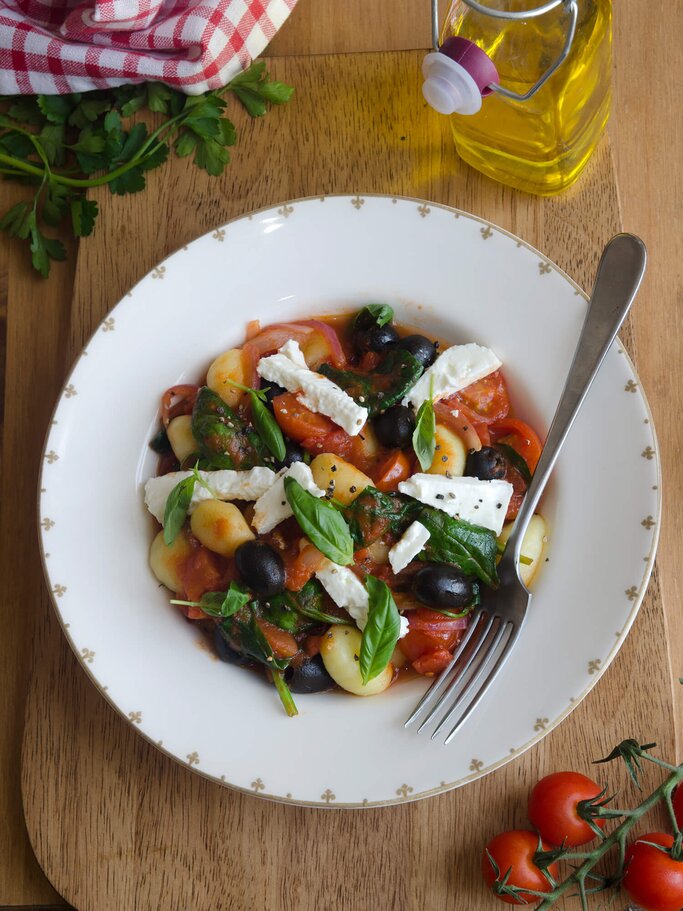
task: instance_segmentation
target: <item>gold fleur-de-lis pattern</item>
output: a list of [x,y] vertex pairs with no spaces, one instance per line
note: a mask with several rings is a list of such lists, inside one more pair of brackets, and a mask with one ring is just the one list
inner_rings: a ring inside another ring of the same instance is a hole
[[624,391],[631,393],[635,393],[637,390],[637,384],[630,378],[624,386]]
[[211,236],[216,240],[220,242],[224,242],[226,232],[224,228],[219,228],[214,231]]
[[417,209],[422,219],[429,215],[431,211],[430,207],[425,204],[423,204],[419,206],[418,205]]
[[294,211],[294,207],[290,205],[285,205],[278,209],[278,214],[287,219]]
[[45,461],[49,464],[53,464],[59,460],[59,455],[51,449],[49,452],[45,453],[44,457]]
[[629,589],[625,590],[625,594],[629,601],[635,601],[638,592],[636,586],[631,586]]
[[589,674],[593,675],[599,671],[601,667],[602,661],[601,659],[592,659],[588,662],[587,669]]
[[483,767],[483,762],[479,759],[474,758],[471,761],[469,768],[470,771],[475,772],[480,771]]
[[540,275],[549,274],[551,271],[551,267],[550,263],[541,261],[538,265]]
[[59,584],[55,584],[52,589],[54,595],[59,598],[63,597],[67,590],[66,586]]
[[187,762],[190,766],[199,764],[200,760],[198,753],[194,751],[189,754],[187,754],[186,758]]
[[405,798],[411,793],[413,792],[413,788],[405,783],[400,786],[400,787],[396,789],[396,794]]
[[647,530],[649,530],[656,524],[654,519],[653,519],[652,515],[649,515],[641,521],[641,525]]
[[261,779],[262,778],[257,778],[251,782],[251,788],[257,793],[260,791],[265,789],[265,785]]
[[480,233],[483,239],[486,240],[490,238],[493,234],[493,231],[489,225],[480,228]]
[[321,794],[321,799],[324,800],[327,805],[332,801],[336,800],[336,796],[328,787],[322,795]]
[[654,449],[648,445],[640,455],[648,460],[652,460],[655,454]]
[[48,531],[55,526],[55,521],[50,518],[46,517],[41,520],[41,526],[43,530]]
[[351,203],[358,212],[365,203],[365,199],[357,195],[351,199]]
[[539,732],[545,730],[550,720],[546,717],[541,717],[536,719],[534,726],[534,731]]
[[81,649],[81,655],[83,660],[88,663],[93,663],[93,662],[95,656],[95,652],[85,647]]
[[152,272],[152,279],[163,279],[165,275],[166,271],[166,266],[161,265],[154,268]]
[[64,390],[64,394],[66,398],[71,398],[77,395],[77,391],[73,384],[69,383]]
[[141,711],[131,711],[128,713],[128,717],[131,722],[139,724],[142,722],[142,715]]
[[108,317],[103,320],[102,326],[102,332],[111,332],[115,330],[115,317]]

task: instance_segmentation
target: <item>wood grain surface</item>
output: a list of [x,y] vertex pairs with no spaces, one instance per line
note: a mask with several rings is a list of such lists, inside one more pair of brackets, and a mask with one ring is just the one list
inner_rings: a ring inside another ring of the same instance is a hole
[[[673,751],[672,714],[669,692],[663,619],[655,580],[633,634],[601,685],[545,743],[482,781],[442,797],[406,806],[360,812],[308,810],[276,805],[234,793],[196,777],[146,744],[99,698],[70,653],[49,610],[44,610],[35,638],[35,664],[28,699],[23,759],[24,804],[28,828],[38,859],[58,891],[80,911],[138,908],[314,909],[322,904],[357,911],[383,906],[405,909],[471,909],[487,902],[477,867],[482,841],[498,829],[524,821],[524,802],[529,786],[540,773],[569,764],[583,769],[627,732],[641,738],[655,732],[665,753]],[[519,194],[477,176],[458,161],[445,123],[422,104],[419,91],[420,51],[391,54],[273,58],[273,73],[299,87],[293,106],[258,122],[242,120],[238,126],[248,150],[218,182],[177,162],[153,176],[148,197],[129,197],[79,252],[64,368],[81,348],[94,327],[128,287],[171,250],[231,216],[274,201],[330,192],[378,192],[422,196],[482,214],[538,245],[585,286],[591,282],[602,245],[619,227],[618,202],[609,146],[604,142],[579,187],[563,197],[543,200]],[[291,154],[273,155],[274,144]]]
[[[114,860],[134,851],[139,807],[151,805],[148,778],[162,757],[151,756],[145,775],[128,780],[126,751],[150,752],[96,696],[59,634],[46,599],[31,515],[43,431],[69,362],[90,324],[138,277],[175,246],[229,215],[304,191],[297,159],[314,130],[292,130],[287,122],[298,114],[295,106],[251,127],[281,164],[269,183],[262,174],[253,198],[240,148],[220,190],[207,180],[200,195],[184,185],[192,171],[177,170],[136,202],[108,197],[96,236],[83,245],[84,254],[102,229],[106,241],[88,259],[95,299],[83,322],[70,329],[73,262],[55,268],[49,284],[34,278],[23,250],[0,240],[0,366],[5,362],[0,573],[3,636],[0,640],[0,907],[51,905],[61,901],[39,870],[27,838],[19,792],[19,760],[25,699],[31,667],[37,675],[30,708],[25,751],[32,767],[25,777],[27,809],[41,859],[60,888],[65,875],[70,881],[69,898],[92,896],[93,883],[72,883],[86,863],[78,854],[97,820],[102,865],[92,872],[105,891],[112,883]],[[643,5],[636,0],[623,0],[615,6],[615,104],[610,128],[626,228],[640,233],[649,245],[650,267],[633,321],[639,369],[655,415],[664,470],[666,503],[676,503],[681,493],[680,452],[683,448],[682,391],[676,377],[680,363],[681,243],[678,225],[682,185],[674,154],[682,145],[674,65],[659,66],[678,59],[683,6],[660,0]],[[432,844],[412,833],[454,811],[468,838],[477,841],[509,820],[522,821],[520,801],[526,784],[537,772],[582,761],[628,732],[657,737],[664,751],[670,750],[671,716],[657,696],[673,687],[678,701],[674,720],[681,719],[679,676],[683,675],[683,634],[677,552],[683,526],[681,510],[665,509],[659,558],[673,673],[661,689],[663,627],[655,584],[624,648],[596,690],[544,744],[489,779],[471,786],[472,802],[466,814],[450,794],[416,807],[372,812],[371,830],[389,813],[380,831],[411,849],[406,907],[480,907],[480,903],[456,905],[462,875],[474,852],[463,857],[445,829]],[[519,214],[511,192],[489,185],[485,198],[473,191],[479,177],[443,155],[434,123],[406,122],[410,154],[390,157],[395,179],[384,175],[381,187],[364,159],[378,146],[357,135],[358,116],[340,124],[325,115],[318,157],[306,156],[323,189],[364,189],[427,194],[424,171],[435,174],[443,161],[454,169],[436,199],[453,200],[507,226],[541,246],[581,282],[591,270],[583,241],[577,243],[569,222],[555,250],[549,219],[564,220],[562,206],[533,219],[534,200]],[[369,3],[303,0],[268,51],[278,56],[425,47],[429,40],[428,4]],[[186,806],[180,811],[184,828],[200,832],[200,841],[184,847],[194,856],[209,848],[208,807],[224,815],[223,834],[234,830],[235,818],[224,810],[235,801],[253,818],[240,838],[240,863],[251,849],[253,867],[269,882],[269,901],[284,884],[320,864],[321,854],[294,857],[302,869],[283,873],[293,830],[325,813],[276,808],[272,824],[262,803],[218,791],[175,767],[161,799],[172,803],[183,788],[200,795],[192,822]],[[451,901],[427,903],[423,888],[412,884],[422,862],[429,878],[445,870]],[[351,879],[334,894],[326,877],[326,906],[344,908],[355,882],[358,846],[353,842],[343,866]],[[351,814],[316,831],[320,839],[330,838],[332,866],[351,831]],[[112,775],[120,784],[121,813],[109,823],[110,804],[97,791],[97,775]],[[599,208],[588,191],[584,209],[574,200],[573,219],[585,236]],[[284,834],[286,849],[268,847],[249,835],[271,825]],[[19,197],[21,190],[3,183],[0,198],[3,211]],[[178,207],[172,231],[166,221],[169,193],[179,192]],[[216,902],[216,907],[242,907],[239,891]],[[204,881],[194,877],[195,896],[187,905],[196,908]],[[90,762],[73,765],[72,741]],[[78,785],[69,792],[77,807],[68,807],[63,787],[72,781]],[[297,84],[298,70],[286,72],[301,94],[310,77]],[[289,162],[300,177],[284,178],[282,162]],[[300,148],[287,146],[292,132],[303,134]],[[599,245],[609,225],[603,223],[592,239]],[[143,217],[146,205],[156,216],[153,226]],[[155,195],[165,197],[165,209],[156,210]],[[288,908],[297,892],[293,888],[281,906]],[[168,851],[151,839],[158,858]],[[485,807],[484,824],[474,816]]]

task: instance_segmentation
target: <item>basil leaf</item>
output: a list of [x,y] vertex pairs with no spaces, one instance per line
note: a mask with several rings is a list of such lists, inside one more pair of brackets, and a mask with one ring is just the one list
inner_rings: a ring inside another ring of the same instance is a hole
[[425,506],[418,512],[417,519],[430,531],[430,538],[418,559],[425,561],[456,564],[465,574],[475,576],[487,585],[495,587],[498,583],[496,564],[498,550],[496,537],[493,531],[451,517],[440,510]]
[[293,477],[284,477],[285,494],[299,525],[304,533],[319,551],[335,563],[342,565],[347,565],[353,562],[353,541],[348,526],[340,513],[326,500],[317,498],[307,491]]
[[192,432],[198,444],[203,468],[244,470],[274,462],[258,433],[247,425],[217,394],[207,387],[201,387],[192,412]]
[[196,479],[192,476],[181,481],[171,491],[167,500],[164,513],[164,541],[168,547],[174,542],[185,521],[195,487]]
[[367,547],[389,531],[398,539],[412,522],[415,515],[422,507],[416,500],[398,493],[384,493],[368,485],[344,511],[354,541],[359,549]]
[[359,404],[368,409],[370,418],[377,415],[400,401],[413,386],[422,373],[424,368],[411,353],[403,349],[392,348],[373,374],[337,369],[328,364],[323,364],[318,368],[319,372],[334,382],[343,389]]
[[392,321],[394,317],[394,311],[389,305],[381,304],[370,304],[360,310],[355,316],[351,328],[366,329],[376,326],[381,327]]
[[214,617],[227,618],[234,614],[250,600],[250,593],[244,586],[236,582],[231,582],[228,592],[207,592],[203,594],[198,602],[173,599],[169,603],[200,608],[208,615]]
[[254,425],[261,438],[268,448],[278,461],[284,460],[286,453],[286,447],[282,431],[273,415],[255,392],[250,392],[252,411],[252,417]]
[[390,590],[386,584],[369,574],[364,581],[369,597],[368,618],[362,634],[360,654],[360,671],[364,685],[384,671],[390,660],[400,634],[400,616]]
[[511,466],[517,470],[528,486],[532,480],[532,474],[526,460],[510,445],[501,442],[496,444],[496,448],[501,451],[504,456]]
[[413,447],[423,471],[428,471],[432,464],[435,452],[435,434],[436,424],[433,403],[430,397],[421,404],[417,414],[416,425],[412,438]]

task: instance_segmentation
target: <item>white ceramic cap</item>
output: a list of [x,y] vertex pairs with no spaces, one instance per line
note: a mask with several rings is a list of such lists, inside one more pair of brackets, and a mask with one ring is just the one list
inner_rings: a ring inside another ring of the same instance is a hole
[[478,112],[482,105],[481,93],[474,79],[464,67],[443,53],[432,52],[424,58],[422,69],[425,80],[422,88],[425,101],[439,113],[449,115],[455,113],[470,115]]

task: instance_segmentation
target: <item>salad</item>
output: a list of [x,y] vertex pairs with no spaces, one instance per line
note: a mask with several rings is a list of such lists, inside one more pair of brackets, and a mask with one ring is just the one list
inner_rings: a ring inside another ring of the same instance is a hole
[[[145,484],[145,504],[158,524],[148,560],[155,576],[172,594],[171,603],[209,635],[220,660],[262,670],[275,687],[288,714],[297,714],[293,694],[341,689],[359,696],[377,695],[407,673],[434,676],[446,667],[486,589],[497,586],[496,565],[541,453],[541,442],[533,429],[514,414],[497,354],[475,343],[446,345],[395,323],[392,307],[374,303],[353,314],[262,326],[250,322],[243,347],[226,350],[213,361],[203,382],[167,388],[161,399],[161,427],[149,445],[159,454],[158,473]],[[523,543],[520,574],[530,584],[542,559],[547,530],[542,516],[533,516]]]

